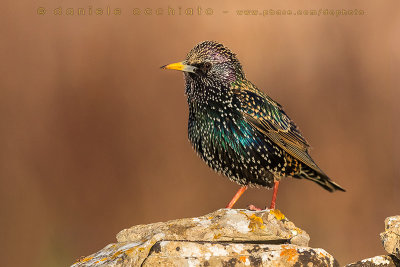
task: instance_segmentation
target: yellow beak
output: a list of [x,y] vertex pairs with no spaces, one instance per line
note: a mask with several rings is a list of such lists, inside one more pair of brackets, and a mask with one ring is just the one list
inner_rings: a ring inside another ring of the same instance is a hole
[[182,71],[186,72],[190,72],[195,73],[196,67],[189,65],[185,64],[185,62],[184,61],[180,62],[174,63],[160,67],[163,69],[169,69]]

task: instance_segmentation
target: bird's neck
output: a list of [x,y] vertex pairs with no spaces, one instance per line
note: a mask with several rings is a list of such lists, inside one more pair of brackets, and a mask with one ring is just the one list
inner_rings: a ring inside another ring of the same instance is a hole
[[224,107],[225,105],[229,105],[232,101],[233,93],[229,86],[221,83],[212,82],[208,83],[200,83],[189,81],[187,81],[186,86],[186,92],[189,109],[193,109],[197,111],[215,109]]

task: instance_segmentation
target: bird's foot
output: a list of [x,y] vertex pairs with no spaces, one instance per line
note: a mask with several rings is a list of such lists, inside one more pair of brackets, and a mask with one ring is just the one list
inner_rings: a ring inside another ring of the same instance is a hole
[[248,206],[247,209],[253,211],[261,211],[264,209],[261,209],[251,204],[251,205]]

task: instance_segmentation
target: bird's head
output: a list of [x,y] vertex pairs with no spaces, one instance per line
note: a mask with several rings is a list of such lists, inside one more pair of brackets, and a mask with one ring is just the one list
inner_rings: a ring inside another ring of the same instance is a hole
[[187,55],[186,60],[176,63],[166,65],[160,68],[179,70],[184,72],[186,80],[194,80],[202,82],[206,84],[211,81],[225,84],[229,84],[241,78],[244,78],[244,74],[240,63],[234,54],[228,48],[217,42],[213,41],[203,41],[195,46]]

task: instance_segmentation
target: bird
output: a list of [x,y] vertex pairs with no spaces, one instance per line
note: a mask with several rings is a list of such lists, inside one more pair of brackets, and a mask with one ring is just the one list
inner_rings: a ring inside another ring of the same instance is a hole
[[183,61],[162,66],[162,69],[177,70],[183,72],[189,113],[188,118],[188,138],[194,149],[209,167],[241,186],[226,208],[230,209],[249,187],[264,187],[269,189],[273,188],[273,193],[269,209],[275,209],[279,183],[283,177],[290,177],[311,180],[330,192],[346,190],[329,178],[317,165],[309,154],[309,145],[294,122],[285,112],[282,106],[248,80],[236,55],[227,47],[217,41],[203,41],[194,46]]

